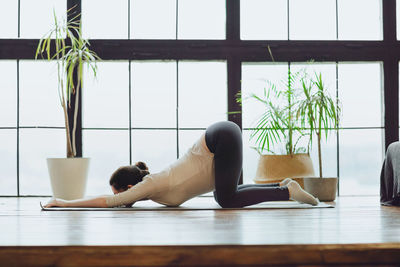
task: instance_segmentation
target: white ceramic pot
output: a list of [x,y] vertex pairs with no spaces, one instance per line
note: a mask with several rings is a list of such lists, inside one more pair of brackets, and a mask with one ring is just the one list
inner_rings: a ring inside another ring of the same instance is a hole
[[304,189],[311,194],[316,197],[321,201],[334,201],[336,197],[338,179],[337,177],[329,178],[309,177],[305,177],[303,178],[304,182]]
[[48,168],[53,194],[54,197],[69,200],[81,198],[84,196],[86,187],[88,170],[89,164],[89,158],[48,158],[47,161]]

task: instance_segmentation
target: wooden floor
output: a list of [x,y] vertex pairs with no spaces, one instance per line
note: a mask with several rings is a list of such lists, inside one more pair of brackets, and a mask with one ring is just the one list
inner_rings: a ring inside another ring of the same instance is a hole
[[213,266],[290,265],[297,266],[320,265],[346,265],[357,264],[361,266],[375,265],[400,266],[400,208],[380,206],[378,197],[341,197],[336,202],[336,208],[306,209],[230,210],[176,211],[40,211],[39,201],[48,201],[44,198],[0,198],[0,266],[153,266],[200,265]]

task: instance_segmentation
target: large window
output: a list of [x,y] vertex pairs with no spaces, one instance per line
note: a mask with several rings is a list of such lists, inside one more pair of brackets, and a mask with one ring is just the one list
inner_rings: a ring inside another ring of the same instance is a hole
[[[387,51],[397,47],[395,15],[399,14],[397,0],[120,0],[41,0],[39,5],[31,0],[3,0],[0,14],[0,195],[51,195],[46,163],[46,157],[65,157],[65,133],[63,113],[58,101],[56,71],[54,62],[34,60],[36,43],[51,26],[54,12],[58,17],[65,17],[67,9],[75,5],[82,13],[82,31],[103,60],[98,63],[98,76],[95,80],[90,72],[85,72],[82,96],[82,126],[79,130],[82,138],[82,156],[91,158],[87,195],[109,193],[108,178],[118,166],[145,161],[153,172],[159,171],[181,156],[211,123],[221,120],[232,120],[243,129],[244,154],[243,183],[253,183],[258,159],[250,134],[258,115],[263,112],[263,107],[255,102],[247,101],[241,106],[236,103],[236,95],[241,89],[243,95],[262,91],[268,81],[278,84],[286,77],[288,70],[297,70],[307,65],[322,74],[331,94],[341,100],[343,112],[340,129],[331,131],[328,141],[322,144],[324,176],[339,176],[339,194],[344,195],[377,195],[379,191],[379,171],[388,142],[398,140],[398,116],[399,112],[398,87],[398,55]],[[317,151],[313,148],[311,155],[317,172]],[[311,66],[306,62],[312,59],[316,61]],[[238,110],[240,114],[228,114]]]

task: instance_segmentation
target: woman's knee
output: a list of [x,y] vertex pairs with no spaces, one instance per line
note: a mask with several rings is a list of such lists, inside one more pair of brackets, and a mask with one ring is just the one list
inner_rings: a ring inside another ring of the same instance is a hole
[[219,196],[214,190],[214,198],[219,205],[223,208],[238,208],[236,207],[238,206],[234,205],[233,197],[228,197],[224,196],[224,197]]
[[223,200],[225,201],[216,202],[223,208],[240,208],[243,207],[236,204],[232,201]]
[[226,200],[217,200],[217,203],[223,208],[233,208],[233,207],[230,201]]

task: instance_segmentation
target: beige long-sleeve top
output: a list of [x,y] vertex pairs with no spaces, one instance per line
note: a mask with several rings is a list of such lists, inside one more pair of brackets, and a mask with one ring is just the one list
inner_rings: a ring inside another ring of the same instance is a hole
[[205,135],[203,134],[197,142],[179,159],[161,172],[146,175],[141,182],[135,185],[126,191],[106,198],[107,207],[112,207],[130,204],[142,199],[149,199],[161,204],[169,206],[178,206],[189,199],[194,197],[214,190],[215,186],[214,175],[214,154],[209,151],[205,142]]

